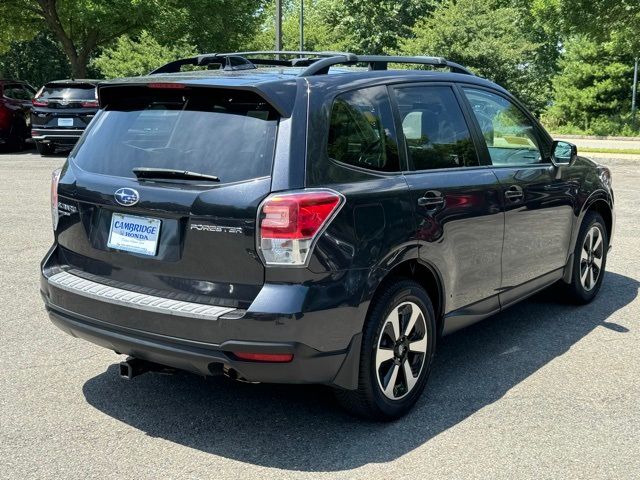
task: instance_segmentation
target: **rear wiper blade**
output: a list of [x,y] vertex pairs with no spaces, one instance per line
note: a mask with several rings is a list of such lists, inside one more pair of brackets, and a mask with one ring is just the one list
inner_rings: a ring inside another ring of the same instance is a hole
[[204,180],[218,182],[221,180],[216,176],[196,172],[164,168],[142,167],[137,167],[132,170],[137,178],[160,179],[171,179],[194,180]]

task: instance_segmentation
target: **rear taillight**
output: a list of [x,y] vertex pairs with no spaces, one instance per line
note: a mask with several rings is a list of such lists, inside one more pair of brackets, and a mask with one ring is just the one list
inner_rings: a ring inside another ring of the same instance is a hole
[[54,231],[56,230],[58,223],[59,218],[58,209],[58,184],[61,172],[61,169],[57,169],[52,172],[51,183],[51,209],[52,223]]
[[85,108],[97,108],[99,105],[97,100],[92,100],[94,101],[83,101],[81,102],[81,106]]
[[275,194],[269,197],[263,202],[259,214],[259,232],[258,245],[263,258],[267,265],[298,266],[306,264],[315,241],[326,226],[337,213],[344,202],[344,197],[333,190],[307,190],[298,192],[283,194]]
[[45,99],[32,98],[32,105],[38,107],[44,107],[48,106],[49,101]]

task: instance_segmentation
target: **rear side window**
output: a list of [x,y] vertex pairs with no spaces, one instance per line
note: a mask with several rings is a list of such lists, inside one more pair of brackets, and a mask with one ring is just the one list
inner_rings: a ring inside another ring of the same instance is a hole
[[328,156],[334,160],[358,167],[379,171],[390,172],[400,171],[400,164],[392,111],[386,87],[373,87],[346,93],[338,96],[333,103],[330,120],[328,146]]
[[45,86],[40,95],[39,98],[46,99],[80,100],[96,100],[96,89],[94,85],[87,84],[83,84],[71,86],[61,85],[54,85],[50,84]]
[[34,94],[31,91],[22,85],[18,84],[8,84],[4,86],[4,90],[3,95],[8,98],[12,99],[21,100],[30,100]]
[[111,95],[115,100],[96,116],[72,153],[72,159],[83,170],[100,174],[136,178],[133,169],[142,167],[176,169],[217,176],[222,183],[236,182],[270,175],[272,165],[278,120],[277,112],[255,94],[247,92],[224,92],[207,89],[188,91],[176,90],[172,91],[156,90],[151,96],[149,89],[141,87],[119,95]]
[[414,86],[395,89],[409,159],[414,170],[462,167],[479,165],[477,154],[467,125],[460,107],[451,88],[444,86]]

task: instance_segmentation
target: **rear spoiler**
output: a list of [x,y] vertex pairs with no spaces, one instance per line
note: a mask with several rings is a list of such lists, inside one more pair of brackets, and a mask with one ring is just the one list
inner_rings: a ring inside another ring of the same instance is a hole
[[165,90],[182,89],[186,91],[194,89],[204,89],[242,91],[254,93],[270,105],[283,117],[290,117],[293,111],[296,95],[297,83],[295,79],[270,83],[263,83],[258,86],[252,85],[213,85],[196,82],[157,79],[146,77],[143,82],[139,79],[132,81],[110,83],[106,82],[100,83],[97,88],[99,107],[104,108],[120,96],[126,91],[130,94],[139,94],[146,90],[151,89]]

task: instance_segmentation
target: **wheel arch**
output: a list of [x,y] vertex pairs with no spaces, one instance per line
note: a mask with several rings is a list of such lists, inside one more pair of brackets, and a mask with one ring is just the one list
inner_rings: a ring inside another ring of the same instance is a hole
[[[445,305],[445,295],[442,278],[436,267],[417,258],[410,258],[402,261],[396,264],[391,268],[385,271],[384,275],[381,275],[376,285],[371,294],[371,298],[374,298],[376,294],[385,284],[395,281],[400,278],[407,278],[415,281],[423,287],[429,296],[433,305],[436,319],[436,326],[439,335],[442,331]],[[371,301],[368,311],[371,308]]]
[[601,215],[605,223],[605,227],[607,231],[607,238],[610,247],[615,225],[615,218],[611,196],[603,190],[598,190],[591,195],[584,204],[577,219],[572,236],[568,257],[563,278],[564,283],[571,283],[571,279],[573,274],[573,265],[574,253],[580,230],[585,218],[589,212],[595,212]]
[[610,245],[613,231],[613,214],[612,209],[609,203],[603,198],[598,198],[593,201],[584,209],[581,222],[581,224],[587,214],[592,211],[596,212],[601,215],[605,223],[605,227],[607,230],[607,238]]

